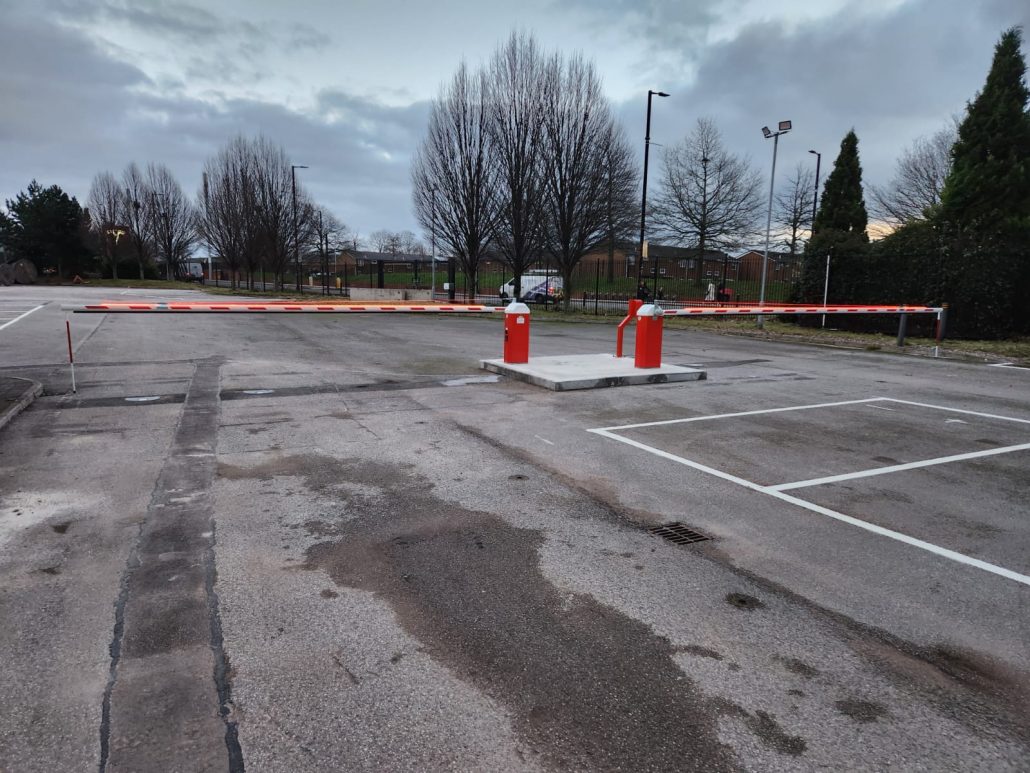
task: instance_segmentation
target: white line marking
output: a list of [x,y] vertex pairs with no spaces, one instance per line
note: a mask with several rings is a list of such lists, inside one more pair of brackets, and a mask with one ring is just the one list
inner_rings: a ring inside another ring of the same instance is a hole
[[555,445],[554,442],[535,434],[534,433],[534,437],[549,445]]
[[884,406],[876,405],[870,405],[867,407],[874,408],[886,411],[894,412],[897,409],[889,408]]
[[951,560],[989,572],[1030,586],[1030,577],[1013,571],[936,545],[829,509],[778,491],[767,491],[769,495],[811,511],[857,527],[901,542]]
[[[817,404],[741,412],[677,419],[598,428],[605,430],[623,430],[701,421],[726,418],[731,418],[755,415],[803,410],[810,409],[851,405],[869,403],[892,399],[883,397],[875,397],[863,399]],[[598,430],[587,430],[593,432]]]
[[617,435],[607,429],[590,429],[586,431],[618,441],[680,464],[715,476],[753,490],[765,493],[765,487],[722,471],[675,455],[634,440]]
[[708,473],[750,489],[761,492],[786,502],[859,528],[903,543],[951,560],[989,572],[1030,586],[1030,577],[1013,571],[933,544],[835,511],[732,475],[627,438],[620,437],[605,429],[590,429],[588,431],[632,446],[677,463]]
[[37,310],[44,307],[41,304],[27,311],[10,321],[0,326],[0,330],[12,325]]
[[990,367],[994,367],[1012,369],[1026,370],[1030,370],[1030,367],[1017,366],[1011,363],[995,363],[987,365]]
[[947,419],[946,418],[945,423],[947,423],[968,424],[969,423],[965,421],[960,419]]
[[765,488],[766,492],[782,491],[880,475],[985,457],[1019,451],[1030,450],[1030,442],[1017,445],[959,454],[931,459],[876,468],[813,479],[773,485]]
[[928,408],[962,414],[1014,422],[1025,424],[1030,424],[1030,420],[972,411],[924,403],[892,398],[878,398],[896,403]]

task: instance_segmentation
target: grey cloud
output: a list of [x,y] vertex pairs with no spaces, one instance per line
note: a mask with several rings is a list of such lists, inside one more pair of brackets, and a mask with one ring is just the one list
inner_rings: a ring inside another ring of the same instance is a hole
[[70,22],[99,24],[118,22],[155,34],[199,42],[210,41],[220,36],[224,31],[218,17],[205,9],[184,3],[134,2],[127,0],[56,0],[52,5],[56,13],[63,19]]
[[319,50],[327,48],[332,42],[332,37],[327,33],[307,24],[294,23],[290,28],[288,44],[291,49],[302,49]]
[[[282,106],[253,100],[200,99],[160,90],[135,68],[115,61],[88,40],[83,31],[55,26],[27,16],[12,16],[0,30],[0,68],[5,74],[5,120],[0,123],[0,155],[6,160],[0,171],[0,201],[12,197],[34,177],[47,184],[56,183],[83,200],[93,174],[104,169],[119,173],[129,161],[167,163],[187,191],[198,190],[203,163],[233,134],[262,135],[283,144],[291,158],[310,167],[301,174],[303,183],[345,222],[365,233],[378,228],[415,228],[410,205],[409,174],[410,156],[423,130],[429,109],[424,102],[395,108],[340,91],[324,92],[311,114],[295,112]],[[43,49],[52,53],[45,58],[34,55]]]
[[[982,86],[997,38],[1003,30],[1028,12],[1005,0],[989,7],[952,0],[915,0],[884,14],[859,13],[848,7],[831,18],[790,28],[771,22],[744,27],[731,41],[707,47],[697,62],[695,77],[689,80],[670,78],[659,85],[674,94],[655,110],[653,135],[658,143],[674,143],[688,130],[698,115],[713,115],[731,146],[756,158],[767,169],[772,148],[761,137],[760,126],[790,118],[795,131],[781,139],[779,163],[786,169],[798,161],[813,161],[806,151],[811,147],[824,153],[824,173],[837,154],[840,139],[853,126],[858,134],[866,182],[885,183],[890,176],[896,156],[916,137],[931,133],[949,121]],[[633,135],[642,134],[644,95],[636,103],[620,106]]]

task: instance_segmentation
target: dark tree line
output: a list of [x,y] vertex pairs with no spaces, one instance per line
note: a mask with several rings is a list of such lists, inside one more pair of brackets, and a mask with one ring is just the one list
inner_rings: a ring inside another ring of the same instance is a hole
[[830,260],[830,296],[857,302],[950,303],[950,330],[961,335],[993,338],[1030,332],[1025,301],[1030,295],[1030,94],[1025,81],[1026,64],[1020,52],[1021,32],[1015,27],[1002,34],[983,89],[970,103],[955,132],[948,127],[927,140],[919,140],[901,156],[895,177],[886,189],[873,189],[874,212],[898,227],[883,239],[870,244],[866,229],[868,218],[862,190],[857,136],[849,132],[824,189],[812,236],[806,247],[801,293],[804,300],[821,300],[827,256]]
[[513,34],[495,53],[488,66],[473,71],[464,61],[433,103],[427,133],[415,157],[412,172],[414,207],[417,218],[454,256],[474,292],[480,261],[493,251],[503,258],[517,278],[545,256],[554,262],[563,279],[566,302],[572,293],[573,272],[583,256],[614,236],[628,234],[637,176],[626,140],[616,124],[593,64],[578,56],[542,53],[532,36]]

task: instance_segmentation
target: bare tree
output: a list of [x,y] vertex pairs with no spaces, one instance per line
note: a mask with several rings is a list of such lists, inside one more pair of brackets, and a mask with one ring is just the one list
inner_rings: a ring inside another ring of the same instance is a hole
[[636,163],[624,134],[624,129],[616,124],[615,131],[617,136],[607,149],[605,177],[606,238],[608,250],[606,273],[608,282],[614,281],[614,256],[616,240],[630,237],[636,224],[639,213],[635,200],[638,195],[639,176]]
[[898,161],[893,178],[886,187],[870,186],[871,196],[871,209],[874,216],[895,226],[914,221],[924,220],[939,204],[944,183],[951,169],[951,149],[957,138],[957,126],[953,123],[929,137],[919,137],[904,151]]
[[493,168],[488,157],[489,134],[488,129],[487,80],[484,72],[471,73],[466,63],[462,62],[453,78],[432,103],[428,132],[414,159],[412,171],[414,209],[420,224],[427,230],[434,228],[439,238],[455,258],[468,279],[466,292],[476,292],[479,264],[488,246],[498,217]]
[[547,63],[544,85],[544,140],[542,161],[547,223],[545,231],[545,244],[562,277],[566,310],[571,300],[573,271],[584,255],[603,241],[608,231],[607,184],[608,162],[624,154],[614,151],[624,139],[617,129],[607,100],[603,95],[594,66],[578,54],[566,60],[556,53]]
[[740,246],[756,233],[761,216],[762,202],[762,177],[747,158],[730,153],[723,144],[720,132],[711,118],[699,118],[692,132],[682,142],[664,152],[661,186],[654,199],[653,218],[659,231],[675,240],[696,247],[701,261],[707,249],[714,248],[729,250]]
[[253,161],[246,139],[240,135],[231,140],[213,157],[208,159],[204,166],[201,211],[201,232],[211,253],[216,255],[222,265],[229,273],[231,285],[236,288],[239,273],[243,264],[245,252],[253,244],[252,220],[246,216],[246,206],[252,195],[246,190],[254,174]]
[[115,228],[123,224],[124,208],[124,199],[117,180],[110,172],[104,171],[95,175],[91,184],[88,195],[88,206],[90,214],[90,226],[100,248],[103,261],[111,268],[113,278],[117,280],[117,244],[123,234],[114,234]]
[[302,186],[297,186],[297,230],[295,244],[293,200],[293,181],[291,163],[283,147],[262,136],[246,142],[246,151],[251,158],[249,184],[250,257],[249,263],[263,271],[266,267],[274,273],[276,288],[282,289],[285,273],[295,255],[310,239],[312,227],[311,204]]
[[368,238],[375,252],[395,254],[405,251],[403,249],[404,238],[402,234],[384,229],[380,229],[371,233]]
[[514,274],[516,293],[521,289],[521,277],[541,255],[545,214],[542,160],[544,123],[543,116],[546,79],[546,63],[533,37],[523,34],[512,33],[508,40],[497,49],[489,65],[490,110],[489,117],[490,155],[498,190],[498,216],[494,245]]
[[347,245],[350,234],[346,226],[325,207],[315,206],[310,219],[312,225],[308,235],[307,249],[317,254],[323,281],[323,288],[328,289],[328,275],[330,271],[330,260],[332,256]]
[[146,183],[151,195],[153,208],[150,223],[152,240],[157,252],[165,262],[167,279],[180,278],[185,274],[183,263],[191,256],[197,240],[197,214],[193,204],[185,195],[175,177],[164,164],[148,164],[146,175]]
[[124,205],[126,222],[129,228],[129,239],[138,264],[140,280],[145,277],[145,263],[151,258],[152,248],[150,240],[151,204],[152,199],[143,174],[135,162],[131,162],[125,169],[122,176],[122,185],[124,189],[125,201]]
[[802,163],[798,163],[793,172],[774,199],[774,217],[783,234],[782,242],[792,256],[799,253],[799,245],[805,232],[810,229],[813,216],[814,192],[814,172],[810,167]]
[[426,252],[425,246],[411,230],[404,230],[397,234],[400,244],[400,252],[405,254],[420,255],[424,255]]

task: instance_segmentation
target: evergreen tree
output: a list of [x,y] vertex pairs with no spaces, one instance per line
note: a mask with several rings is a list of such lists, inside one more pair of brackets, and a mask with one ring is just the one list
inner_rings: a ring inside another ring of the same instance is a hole
[[1020,52],[1021,32],[1014,27],[1001,35],[983,91],[969,104],[952,151],[953,168],[945,184],[937,222],[943,237],[946,300],[952,302],[956,327],[963,334],[994,337],[1030,330],[1030,323],[1020,311],[1030,293],[1030,114],[1027,109],[1030,96],[1025,80],[1026,64]]
[[845,301],[859,301],[866,290],[865,261],[869,239],[866,231],[868,220],[862,189],[862,173],[858,153],[858,139],[853,129],[843,138],[838,156],[824,186],[820,206],[813,225],[813,235],[806,247],[802,269],[801,294],[805,301],[822,301],[826,260],[830,254],[831,262],[830,297]]
[[74,197],[69,197],[57,184],[45,188],[34,179],[25,191],[6,203],[8,213],[5,229],[5,245],[10,254],[5,254],[5,258],[14,260],[25,258],[33,262],[41,273],[50,268],[65,277],[78,270],[89,253],[83,241],[83,211]]

